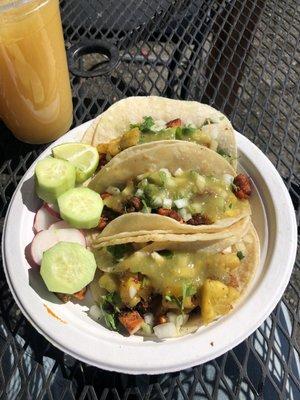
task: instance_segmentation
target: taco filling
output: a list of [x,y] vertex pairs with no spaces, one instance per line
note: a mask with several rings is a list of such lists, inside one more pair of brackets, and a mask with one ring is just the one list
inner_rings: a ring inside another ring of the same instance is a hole
[[244,243],[241,241],[218,252],[202,250],[188,251],[182,248],[155,250],[155,244],[137,248],[137,244],[129,244],[110,246],[95,251],[96,260],[98,260],[98,268],[103,270],[97,283],[104,292],[99,298],[99,302],[105,322],[109,329],[121,331],[125,329],[130,335],[138,332],[145,335],[154,333],[162,339],[165,335],[159,331],[166,330],[166,337],[179,335],[182,324],[186,326],[188,319],[192,325],[193,318],[199,321],[198,325],[207,324],[230,311],[249,280],[253,269],[253,257]]
[[179,168],[173,175],[165,168],[158,171],[146,173],[138,176],[135,180],[131,180],[123,187],[108,187],[106,191],[101,194],[105,206],[98,228],[103,229],[110,221],[120,215],[133,212],[154,213],[172,218],[183,224],[196,225],[211,225],[224,218],[235,218],[247,211],[249,206],[247,199],[251,192],[250,184],[248,178],[241,174],[235,177],[225,173],[222,179],[210,176],[204,176],[193,170],[184,172]]
[[[150,116],[145,116],[140,124],[131,124],[128,130],[119,137],[110,141],[110,142],[98,144],[97,147],[101,159],[108,161],[113,157],[125,149],[137,145],[156,141],[167,140],[181,140],[193,142],[209,148],[217,152],[229,161],[233,158],[218,144],[218,132],[215,125],[220,121],[215,121],[210,118],[206,118],[202,125],[197,127],[193,124],[184,124],[180,118],[175,119],[167,122],[162,120],[156,121]],[[224,117],[222,116],[217,118],[221,121]]]

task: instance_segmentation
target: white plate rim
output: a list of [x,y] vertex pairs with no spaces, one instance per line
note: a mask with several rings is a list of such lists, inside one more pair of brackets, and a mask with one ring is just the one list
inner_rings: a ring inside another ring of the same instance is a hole
[[[106,347],[105,354],[97,355],[86,343],[82,343],[81,351],[77,351],[78,343],[69,336],[69,344],[66,344],[65,335],[75,333],[67,329],[63,336],[58,334],[61,324],[55,320],[35,315],[32,309],[32,305],[25,295],[25,291],[15,290],[16,271],[8,266],[13,264],[16,253],[11,253],[9,243],[13,233],[8,224],[15,198],[25,180],[33,170],[37,161],[45,156],[45,151],[41,154],[28,170],[19,183],[9,205],[4,224],[2,242],[3,263],[6,276],[10,289],[20,309],[33,326],[55,346],[61,350],[88,364],[114,371],[133,374],[154,374],[177,371],[211,360],[226,352],[243,341],[266,319],[279,301],[288,283],[294,263],[297,247],[297,225],[293,206],[288,192],[280,176],[273,165],[263,153],[250,141],[236,131],[237,144],[239,149],[243,149],[249,158],[257,163],[267,176],[268,185],[272,198],[276,198],[275,210],[277,223],[276,228],[275,253],[270,261],[269,270],[276,269],[276,262],[285,266],[275,286],[270,280],[268,288],[257,287],[255,299],[248,301],[243,305],[244,315],[240,315],[239,324],[246,324],[247,329],[235,336],[227,333],[221,332],[218,326],[211,325],[209,329],[210,340],[205,349],[206,353],[199,354],[196,350],[199,343],[199,336],[191,335],[176,341],[172,340],[156,344],[159,357],[151,359],[152,347],[147,345],[143,346],[133,345],[118,345],[105,339],[103,343]],[[65,141],[71,135],[79,135],[93,122],[91,121],[73,129],[45,150],[49,151],[51,147]],[[234,312],[227,317],[222,325],[230,327],[234,324],[233,317],[238,315]],[[245,319],[247,312],[254,317],[250,322]],[[283,226],[288,226],[289,230],[288,234],[282,230]],[[181,356],[174,361],[173,351]],[[267,293],[272,296],[272,302],[266,297]],[[215,346],[208,346],[213,342]],[[282,206],[286,207],[283,213]],[[130,361],[125,361],[127,356]],[[150,363],[147,357],[151,358]]]

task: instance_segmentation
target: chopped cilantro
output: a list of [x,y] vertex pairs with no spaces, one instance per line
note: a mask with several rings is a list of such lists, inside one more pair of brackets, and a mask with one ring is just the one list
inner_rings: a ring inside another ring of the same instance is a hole
[[192,134],[198,129],[193,127],[192,127],[188,125],[187,126],[179,127],[176,128],[175,136],[177,140],[182,140],[186,138],[184,137]]
[[145,199],[143,198],[141,199],[143,206],[143,207],[141,211],[141,212],[146,213],[151,213],[151,209],[147,204]]
[[177,307],[181,310],[183,309],[183,305],[181,300],[177,297],[173,295],[166,295],[165,298],[166,300],[175,304],[176,304]]
[[132,124],[131,123],[130,128],[134,128],[138,127],[141,132],[146,133],[150,131],[151,131],[151,127],[153,127],[155,123],[154,122],[153,118],[150,116],[146,116],[143,118],[143,122],[140,124]]
[[115,292],[113,293],[108,293],[107,295],[101,296],[102,300],[100,304],[100,307],[102,311],[104,320],[107,327],[112,330],[118,330],[117,325],[117,316],[120,311],[118,304],[120,304],[120,300],[119,295]]
[[114,313],[110,313],[103,310],[103,307],[101,307],[102,311],[106,326],[111,330],[117,331],[118,330],[116,324],[116,317]]
[[169,250],[165,249],[166,250],[161,250],[157,252],[160,254],[160,255],[169,259],[173,257],[173,252]]
[[184,283],[182,286],[182,298],[178,298],[177,296],[171,295],[167,295],[165,296],[165,300],[172,302],[183,312],[184,308],[184,303],[186,298],[189,297],[193,296],[197,291],[195,287],[191,284],[187,285],[189,284]]
[[245,256],[242,251],[238,251],[237,253],[237,257],[241,260],[245,258]]
[[133,248],[131,244],[127,243],[128,244],[122,244],[110,246],[107,247],[107,249],[117,261],[118,261],[124,257],[126,253],[129,253],[133,251]]

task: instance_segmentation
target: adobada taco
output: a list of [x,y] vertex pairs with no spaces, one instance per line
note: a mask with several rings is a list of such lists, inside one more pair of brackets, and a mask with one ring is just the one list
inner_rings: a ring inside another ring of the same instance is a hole
[[188,142],[174,141],[170,143],[163,141],[154,143],[145,148],[141,145],[136,147],[135,151],[128,149],[118,155],[96,174],[89,184],[90,188],[100,193],[104,201],[105,206],[99,226],[104,231],[98,236],[100,240],[121,232],[128,232],[131,236],[140,231],[162,231],[176,233],[198,233],[219,231],[246,217],[251,214],[250,205],[247,199],[250,193],[250,185],[247,177],[236,174],[234,170],[224,158],[205,147]]
[[98,117],[92,125],[86,132],[82,140],[83,142],[97,146],[99,152],[103,158],[111,158],[125,149],[136,145],[161,140],[181,140],[194,142],[207,147],[217,152],[226,158],[235,169],[236,167],[237,151],[233,127],[228,119],[220,112],[210,106],[193,101],[183,101],[154,96],[146,97],[132,97],[118,101]]
[[201,325],[206,325],[230,311],[243,294],[259,261],[259,241],[254,227],[250,225],[249,229],[241,238],[231,237],[213,243],[205,247],[202,242],[196,241],[188,243],[182,242],[159,242],[137,244],[133,242],[122,245],[108,246],[96,251],[96,258],[98,262],[99,274],[91,286],[92,293],[96,303],[101,306],[102,310],[103,321],[109,329],[148,336],[155,336],[161,339],[182,335],[195,331]]

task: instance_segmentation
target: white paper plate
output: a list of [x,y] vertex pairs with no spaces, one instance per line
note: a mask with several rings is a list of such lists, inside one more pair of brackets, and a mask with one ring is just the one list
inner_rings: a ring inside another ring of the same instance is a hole
[[[88,317],[84,306],[72,303],[61,304],[55,296],[47,291],[39,275],[38,269],[31,269],[25,258],[25,250],[34,236],[32,230],[34,215],[40,203],[35,194],[33,177],[35,162],[29,169],[18,186],[10,204],[5,221],[2,248],[5,274],[12,293],[18,305],[26,317],[39,332],[58,348],[87,363],[104,369],[133,374],[156,374],[184,369],[210,360],[224,353],[244,340],[266,319],[280,299],[288,283],[296,255],[297,234],[294,210],[287,189],[274,167],[259,149],[241,134],[236,133],[239,152],[239,167],[250,175],[255,186],[251,202],[254,224],[259,234],[261,245],[261,262],[246,294],[233,312],[208,326],[200,328],[196,333],[180,338],[157,342],[137,337],[124,337],[101,326]],[[39,158],[43,158],[49,154],[52,146],[65,142],[79,140],[84,132],[92,121],[74,129],[50,146]]]

